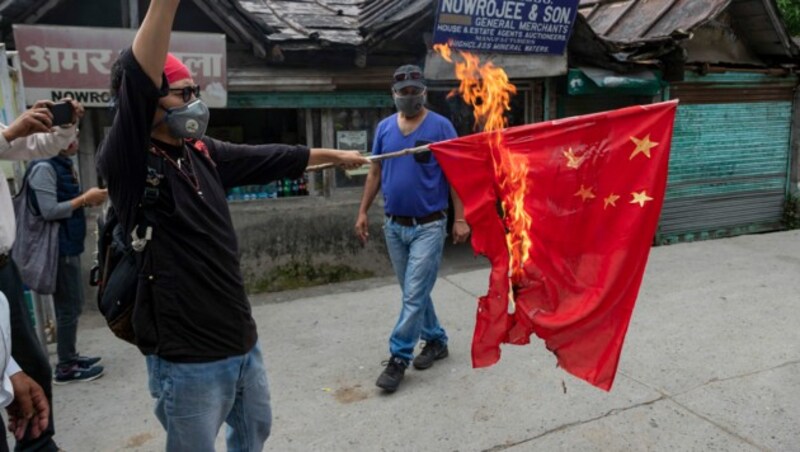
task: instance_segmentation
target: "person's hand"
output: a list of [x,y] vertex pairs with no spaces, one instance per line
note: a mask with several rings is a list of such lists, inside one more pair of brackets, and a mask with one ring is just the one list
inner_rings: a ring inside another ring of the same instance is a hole
[[79,120],[83,118],[85,111],[83,105],[79,102],[75,100],[68,97],[66,97],[61,100],[63,101],[71,103],[73,108],[73,117],[72,124],[76,124]]
[[356,169],[364,165],[370,164],[370,160],[366,158],[358,151],[338,151],[338,164],[339,166],[349,170]]
[[6,408],[9,416],[8,430],[13,433],[17,440],[21,440],[30,426],[31,438],[38,438],[48,426],[50,409],[47,399],[43,390],[36,382],[23,372],[18,372],[10,377],[14,392],[14,401]]
[[100,205],[105,202],[108,196],[107,189],[100,189],[96,187],[92,187],[83,194],[84,199],[84,203],[86,206],[93,207]]
[[453,224],[452,232],[454,244],[462,243],[466,242],[469,237],[471,230],[469,226],[465,220],[455,220]]
[[47,100],[39,100],[35,102],[31,108],[33,109],[40,108],[44,108],[48,109],[54,105],[54,102]]
[[368,217],[366,213],[359,213],[357,219],[355,226],[355,232],[362,244],[366,244],[368,240],[369,235],[368,228]]
[[53,115],[47,107],[47,101],[39,101],[31,108],[25,111],[6,128],[2,133],[8,142],[10,142],[18,138],[26,137],[35,133],[48,133],[52,131],[52,125]]

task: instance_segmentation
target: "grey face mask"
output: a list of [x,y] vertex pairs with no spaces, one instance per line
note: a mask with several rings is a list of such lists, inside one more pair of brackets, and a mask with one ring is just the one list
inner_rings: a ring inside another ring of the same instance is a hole
[[407,117],[414,117],[421,112],[426,102],[426,93],[422,93],[417,95],[409,95],[403,96],[395,95],[394,98],[395,105],[398,111]]
[[178,138],[188,138],[199,139],[204,136],[209,122],[210,112],[205,103],[201,99],[197,99],[183,106],[169,109],[163,109],[167,112],[162,121],[166,123],[169,130],[172,135]]

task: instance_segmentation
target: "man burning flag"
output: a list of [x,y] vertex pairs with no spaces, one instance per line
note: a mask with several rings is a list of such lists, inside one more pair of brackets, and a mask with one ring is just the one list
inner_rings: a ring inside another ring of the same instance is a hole
[[[533,333],[545,340],[547,348],[556,354],[561,368],[607,391],[612,387],[624,338],[634,306],[664,198],[670,145],[677,102],[668,102],[506,129],[503,117],[514,89],[502,69],[480,64],[472,55],[461,53],[465,61],[455,64],[463,98],[475,106],[476,120],[487,132],[429,146],[464,204],[466,217],[473,230],[472,244],[476,253],[486,255],[492,265],[489,292],[479,300],[472,352],[474,367],[490,366],[500,359],[500,343],[526,344]],[[448,49],[443,46],[443,57],[449,58]]]

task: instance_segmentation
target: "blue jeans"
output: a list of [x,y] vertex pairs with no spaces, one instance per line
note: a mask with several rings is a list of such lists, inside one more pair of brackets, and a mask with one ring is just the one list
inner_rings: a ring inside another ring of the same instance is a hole
[[57,322],[57,343],[58,365],[66,365],[71,363],[79,357],[76,347],[76,340],[79,317],[81,313],[84,300],[82,289],[80,256],[59,256],[57,267],[56,288],[53,298]]
[[156,400],[155,414],[167,433],[166,450],[170,452],[213,452],[217,434],[223,422],[228,424],[226,438],[228,451],[261,451],[270,433],[272,419],[266,371],[263,362],[260,346],[257,344],[246,354],[206,363],[177,363],[168,361],[153,355],[146,356],[151,394]]
[[402,308],[396,325],[390,337],[389,346],[391,355],[409,361],[413,358],[414,348],[420,338],[425,341],[440,341],[446,344],[448,337],[438,321],[430,294],[436,281],[446,235],[446,218],[421,225],[403,226],[391,221],[387,218],[384,224],[384,234],[391,261],[402,290]]

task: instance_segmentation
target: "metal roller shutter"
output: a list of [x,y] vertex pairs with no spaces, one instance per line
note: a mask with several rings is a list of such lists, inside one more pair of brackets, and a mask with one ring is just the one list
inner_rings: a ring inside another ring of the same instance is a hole
[[685,82],[671,86],[671,97],[680,99],[673,139],[667,193],[656,239],[659,244],[727,236],[778,229],[780,225],[789,178],[791,128],[794,90],[797,84],[797,77],[775,77],[759,74],[726,73],[702,77],[690,75]]

